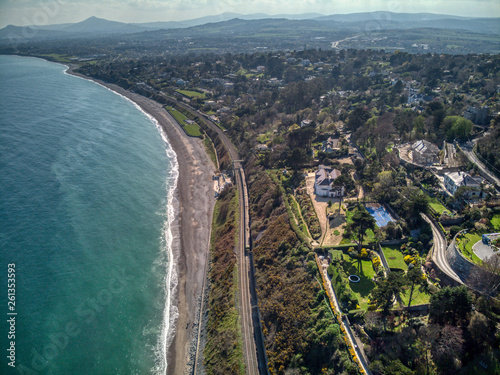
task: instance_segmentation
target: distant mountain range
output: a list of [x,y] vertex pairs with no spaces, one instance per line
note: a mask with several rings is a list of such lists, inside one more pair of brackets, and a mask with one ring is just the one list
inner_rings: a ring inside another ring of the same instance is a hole
[[427,13],[396,13],[379,11],[366,13],[340,14],[326,16],[314,13],[293,15],[278,15],[256,14],[245,15],[234,13],[226,13],[214,16],[209,16],[183,21],[156,22],[146,23],[125,23],[107,20],[95,17],[91,17],[81,22],[41,26],[32,26],[22,27],[10,25],[0,30],[0,39],[63,39],[82,37],[128,34],[136,34],[151,31],[196,28],[201,26],[219,28],[217,24],[231,20],[242,20],[247,27],[253,22],[272,19],[295,20],[294,24],[322,29],[338,29],[356,31],[398,29],[429,28],[455,30],[494,35],[500,35],[500,18],[476,18]]

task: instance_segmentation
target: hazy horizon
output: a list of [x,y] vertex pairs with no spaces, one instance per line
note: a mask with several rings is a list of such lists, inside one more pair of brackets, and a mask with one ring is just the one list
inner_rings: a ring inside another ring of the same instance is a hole
[[91,1],[75,0],[0,0],[0,29],[11,24],[18,26],[59,24],[80,22],[92,16],[109,20],[130,23],[180,21],[193,19],[206,16],[216,16],[225,13],[237,13],[247,15],[258,13],[270,15],[296,15],[310,13],[317,13],[325,15],[383,11],[398,13],[433,13],[469,17],[500,17],[500,0],[426,0],[401,2],[390,0],[356,0],[352,1],[342,0],[335,1],[327,0],[252,0],[244,2],[240,0],[129,0],[121,2],[117,0]]

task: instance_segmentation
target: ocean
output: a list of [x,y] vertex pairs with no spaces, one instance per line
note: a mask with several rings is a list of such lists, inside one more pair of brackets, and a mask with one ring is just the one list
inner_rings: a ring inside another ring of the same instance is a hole
[[[178,174],[176,157],[155,121],[127,99],[93,82],[66,74],[66,67],[39,59],[14,56],[0,56],[0,284],[1,342],[0,374],[162,374],[166,368],[166,349],[171,338],[176,311],[170,300],[170,293],[176,282],[175,264],[171,260],[172,237],[170,227],[174,213],[171,205]],[[12,365],[12,341],[14,345],[14,369]]]

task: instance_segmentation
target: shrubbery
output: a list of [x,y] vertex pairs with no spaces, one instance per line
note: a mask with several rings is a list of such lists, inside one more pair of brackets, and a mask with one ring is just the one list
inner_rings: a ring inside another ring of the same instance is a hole
[[316,213],[311,200],[305,189],[299,189],[296,194],[296,199],[299,204],[301,209],[301,213],[309,229],[310,234],[313,238],[317,238],[321,236],[321,227]]

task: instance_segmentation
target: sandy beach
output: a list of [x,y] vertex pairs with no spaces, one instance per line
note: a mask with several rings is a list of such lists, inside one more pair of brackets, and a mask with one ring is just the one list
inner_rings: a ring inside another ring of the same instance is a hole
[[[128,98],[137,104],[147,113],[156,119],[167,135],[168,140],[176,154],[179,166],[179,177],[174,198],[174,207],[176,215],[172,231],[174,235],[173,249],[178,273],[178,284],[174,304],[178,309],[179,315],[176,326],[175,336],[167,354],[167,374],[184,374],[187,366],[190,346],[193,338],[193,325],[203,286],[204,271],[208,253],[213,209],[215,203],[212,178],[215,171],[214,165],[208,156],[200,139],[187,136],[177,123],[159,103],[134,93],[128,91],[116,85],[94,80],[96,82]],[[89,77],[76,74],[69,69],[67,73],[90,79]]]

